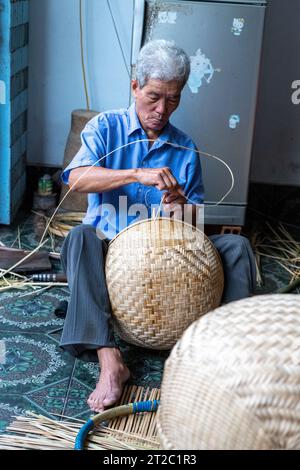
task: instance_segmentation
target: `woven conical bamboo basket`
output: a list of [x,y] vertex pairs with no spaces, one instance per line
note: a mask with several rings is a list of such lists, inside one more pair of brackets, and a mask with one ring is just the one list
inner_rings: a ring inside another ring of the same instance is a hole
[[161,403],[158,413],[158,434],[163,449],[300,449],[300,296],[275,294],[249,298],[228,304],[213,311],[190,326],[173,349],[166,363],[162,382]]
[[223,288],[223,270],[218,253],[207,237],[199,230],[186,223],[168,218],[146,219],[124,229],[110,242],[106,259],[106,280],[113,313],[113,319],[115,327],[120,336],[126,341],[139,346],[154,349],[171,349],[187,327],[195,320],[220,304]]

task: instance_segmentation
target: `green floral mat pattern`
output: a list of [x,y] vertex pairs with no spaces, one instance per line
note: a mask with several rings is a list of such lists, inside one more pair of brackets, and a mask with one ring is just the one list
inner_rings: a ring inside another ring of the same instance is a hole
[[[14,416],[24,414],[27,410],[57,419],[66,416],[87,419],[91,414],[86,401],[89,395],[94,388],[99,374],[99,366],[95,363],[88,363],[73,358],[59,347],[59,342],[63,321],[54,315],[55,308],[60,300],[68,300],[69,292],[66,287],[55,287],[36,295],[28,295],[29,290],[23,291],[11,290],[0,294],[0,345],[5,356],[5,360],[0,361],[0,432],[4,432],[8,424],[12,421]],[[164,364],[169,352],[148,350],[132,346],[118,339],[120,348],[132,374],[130,381],[131,384],[153,387],[160,387]],[[22,249],[31,249],[38,244],[33,232],[32,215],[22,214],[11,227],[0,226],[0,241],[7,246],[18,247],[18,239],[20,239]],[[273,292],[278,288],[287,283],[287,275],[273,262],[263,260],[264,287],[257,289],[257,294]],[[56,245],[49,242],[44,248],[58,251],[62,241],[56,238]],[[53,272],[61,271],[60,262],[53,262]]]

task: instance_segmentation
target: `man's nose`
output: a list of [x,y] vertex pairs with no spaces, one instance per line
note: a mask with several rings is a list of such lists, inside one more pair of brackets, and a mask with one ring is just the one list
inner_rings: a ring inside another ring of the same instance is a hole
[[161,99],[157,104],[156,108],[156,112],[161,115],[164,115],[166,111],[166,101],[163,99]]

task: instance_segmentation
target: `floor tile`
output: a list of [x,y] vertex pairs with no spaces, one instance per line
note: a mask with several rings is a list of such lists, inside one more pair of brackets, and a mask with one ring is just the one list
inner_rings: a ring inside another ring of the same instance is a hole
[[31,402],[25,397],[21,395],[15,394],[8,394],[0,392],[0,433],[5,432],[8,425],[14,420],[16,416],[25,416],[27,412],[32,412],[36,414],[42,414],[50,418],[55,418],[44,409]]
[[68,394],[70,378],[66,378],[56,382],[52,382],[48,385],[38,388],[33,391],[27,392],[24,396],[33,404],[38,406],[45,411],[52,415],[62,415],[64,411],[68,397]]
[[87,403],[87,400],[90,394],[93,390],[93,388],[88,386],[75,378],[73,378],[70,383],[66,403],[64,410],[64,415],[70,417],[77,417],[81,416],[85,414],[93,415]]
[[37,294],[31,293],[29,288],[25,292],[15,291],[11,291],[5,295],[5,300],[0,307],[0,330],[8,330],[28,332],[46,332],[52,330],[56,327],[58,328],[63,326],[64,320],[55,316],[54,311],[60,300],[68,300],[68,294],[63,292],[58,293],[49,291],[46,293]]
[[0,331],[0,339],[5,346],[5,362],[0,365],[0,392],[4,391],[21,394],[37,388],[57,381],[61,379],[69,377],[72,371],[74,363],[74,359],[68,354],[62,351],[54,341],[42,334],[29,334],[13,332]]

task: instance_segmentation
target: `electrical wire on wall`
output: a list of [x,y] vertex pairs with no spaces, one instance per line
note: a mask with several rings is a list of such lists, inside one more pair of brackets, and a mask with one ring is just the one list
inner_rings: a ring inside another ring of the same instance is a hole
[[107,4],[109,9],[113,24],[116,35],[119,45],[123,59],[124,63],[129,79],[130,79],[130,73],[126,60],[124,52],[122,45],[117,28],[115,20],[114,15],[111,8],[110,2],[111,1],[107,0]]
[[[84,46],[83,41],[84,43],[83,24],[83,0],[79,0],[79,6],[80,28],[80,37],[81,59],[82,69],[84,85],[84,89],[86,101],[86,106],[89,111],[90,109],[90,101],[88,91],[86,74],[86,70],[84,56]],[[118,42],[119,46],[123,59],[124,63],[129,79],[131,78],[129,69],[126,60],[125,55],[120,38],[116,24],[113,12],[109,0],[107,0],[107,4],[113,24],[114,29]]]
[[83,75],[84,87],[84,91],[85,93],[87,110],[90,110],[90,102],[88,92],[86,76],[86,71],[84,57],[83,35],[83,7],[82,0],[79,0],[79,7],[80,27],[80,39],[81,57],[82,71]]

